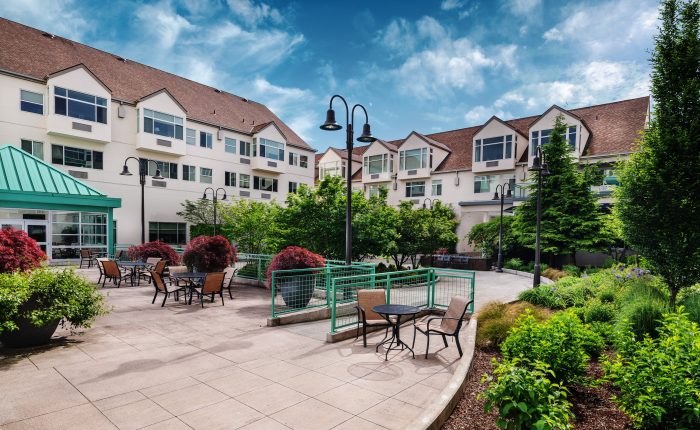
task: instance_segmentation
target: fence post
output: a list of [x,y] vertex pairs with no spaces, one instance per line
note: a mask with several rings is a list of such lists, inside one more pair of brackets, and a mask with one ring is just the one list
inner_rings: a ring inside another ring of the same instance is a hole
[[337,280],[333,279],[331,281],[332,285],[330,287],[332,293],[331,304],[331,332],[334,333],[336,332],[336,281]]
[[470,309],[470,313],[472,313],[473,315],[474,310],[474,306],[475,286],[475,272],[472,272],[471,281],[471,295],[470,299],[472,303],[471,302]]
[[324,267],[325,273],[325,278],[326,296],[326,300],[327,304],[325,304],[329,307],[330,303],[331,283],[334,278],[335,277],[331,276],[331,272],[332,268],[328,266],[328,264]]
[[388,272],[385,277],[386,277],[386,283],[385,287],[387,299],[387,304],[390,304],[391,302],[391,296],[390,279],[389,281],[390,276]]
[[272,318],[275,318],[276,314],[275,313],[275,298],[276,294],[275,291],[276,277],[274,272],[272,273],[271,286],[271,292],[272,296],[271,305],[271,312]]

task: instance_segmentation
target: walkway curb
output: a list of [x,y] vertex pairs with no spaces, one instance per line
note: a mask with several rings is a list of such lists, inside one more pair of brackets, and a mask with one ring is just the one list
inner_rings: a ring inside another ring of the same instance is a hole
[[[534,278],[534,274],[529,272],[515,270],[511,269],[503,268],[503,272],[506,273],[513,274],[519,276],[530,278]],[[555,282],[550,279],[543,276],[540,276],[541,282],[543,284],[552,284]]]
[[445,423],[452,413],[457,404],[461,400],[466,384],[467,376],[470,370],[475,348],[475,344],[477,325],[477,320],[475,316],[472,316],[467,327],[467,341],[465,347],[465,353],[461,359],[458,366],[449,382],[436,399],[407,429],[414,430],[434,430],[438,429]]

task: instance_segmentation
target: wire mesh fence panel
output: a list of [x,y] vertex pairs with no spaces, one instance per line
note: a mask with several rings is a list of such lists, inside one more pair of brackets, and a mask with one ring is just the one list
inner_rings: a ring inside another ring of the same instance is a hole
[[473,314],[474,304],[475,272],[462,270],[450,269],[440,269],[434,268],[433,270],[433,279],[431,303],[431,307],[438,308],[447,308],[453,296],[462,296],[473,302],[469,307],[469,312]]
[[280,314],[298,312],[308,309],[330,306],[330,294],[332,281],[336,278],[374,273],[374,266],[366,266],[329,266],[318,268],[283,270],[272,271],[271,283],[272,297],[271,314],[273,318]]
[[237,256],[237,260],[235,264],[236,269],[238,269],[236,276],[241,278],[258,280],[259,281],[263,281],[266,279],[268,267],[273,256],[268,254],[259,254],[239,253]]

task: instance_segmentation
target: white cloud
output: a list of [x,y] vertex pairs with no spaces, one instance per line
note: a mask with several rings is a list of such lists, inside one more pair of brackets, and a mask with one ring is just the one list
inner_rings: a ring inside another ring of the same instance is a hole
[[483,106],[485,105],[480,105],[475,107],[470,110],[464,115],[464,119],[469,126],[473,125],[482,124],[494,115],[502,119],[508,119],[511,115],[501,110],[494,110],[493,107]]
[[569,44],[577,49],[583,48],[587,54],[597,59],[610,58],[618,58],[626,52],[638,53],[647,47],[657,26],[658,4],[655,0],[619,0],[588,6],[575,6],[570,10],[566,11],[567,18],[545,32],[543,36],[546,41],[553,42],[563,42]]
[[263,103],[284,121],[301,137],[308,142],[312,140],[309,132],[317,125],[319,112],[313,110],[317,104],[317,99],[311,91],[304,89],[292,87],[285,87],[272,84],[265,78],[259,77],[254,79],[251,85],[252,94],[255,100]]
[[462,7],[464,2],[459,0],[443,0],[441,4],[441,9],[447,11],[460,8]]
[[513,14],[526,17],[531,14],[537,9],[541,7],[543,1],[539,0],[508,0],[505,4],[505,8],[513,13]]
[[171,49],[176,43],[182,32],[197,28],[185,18],[174,11],[168,0],[157,4],[145,4],[138,8],[135,13],[136,17],[144,24],[143,28],[154,36],[162,49]]
[[269,20],[277,25],[284,20],[278,9],[272,7],[265,3],[256,3],[250,0],[226,0],[231,11],[241,18],[247,24],[254,27],[266,20]]
[[0,4],[0,16],[73,40],[81,41],[86,33],[93,29],[83,17],[78,4],[72,0],[56,0],[52,1],[34,0],[2,0]]
[[405,53],[413,51],[416,43],[413,25],[403,18],[399,18],[391,21],[385,29],[378,32],[375,41],[392,51],[400,53]]

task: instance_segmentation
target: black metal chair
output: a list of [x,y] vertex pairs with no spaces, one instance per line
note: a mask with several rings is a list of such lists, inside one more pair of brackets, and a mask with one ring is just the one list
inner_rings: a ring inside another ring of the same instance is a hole
[[233,299],[232,290],[234,279],[238,271],[239,270],[233,267],[229,267],[224,270],[225,276],[223,285],[223,289],[227,289],[231,300]]
[[367,327],[385,327],[385,340],[388,335],[389,322],[380,315],[373,311],[372,308],[378,305],[386,304],[386,293],[384,289],[364,289],[357,291],[357,299],[358,303],[356,307],[357,313],[357,324],[356,341],[359,336],[360,330],[359,324],[362,323],[363,346],[367,348]]
[[165,283],[159,273],[155,271],[151,271],[150,273],[155,289],[155,293],[152,301],[152,305],[154,303],[159,293],[164,295],[163,301],[160,307],[164,307],[166,301],[170,294],[175,294],[175,300],[179,300],[179,292],[184,290],[185,294],[185,300],[186,298],[186,287],[182,286],[177,286],[174,288],[169,288]]
[[122,281],[130,278],[130,274],[125,272],[120,269],[116,261],[110,260],[102,261],[103,275],[104,278],[102,282],[103,289],[107,280],[111,280],[119,288]]
[[[427,360],[429,347],[429,340],[431,335],[439,335],[442,337],[445,347],[448,347],[446,336],[454,337],[460,357],[463,355],[459,339],[459,335],[464,319],[466,312],[473,301],[468,301],[466,297],[458,296],[454,296],[450,301],[448,308],[443,316],[431,316],[421,321],[414,323],[414,335],[412,347],[415,347],[416,332],[420,332],[427,337],[427,341],[425,357]],[[440,324],[432,327],[430,322],[440,320]]]
[[219,295],[222,301],[222,305],[224,305],[223,289],[225,274],[224,272],[214,272],[210,273],[207,273],[201,286],[190,287],[192,291],[191,294],[197,294],[199,300],[203,309],[204,297],[210,295],[211,297],[211,302],[213,302],[215,295]]

